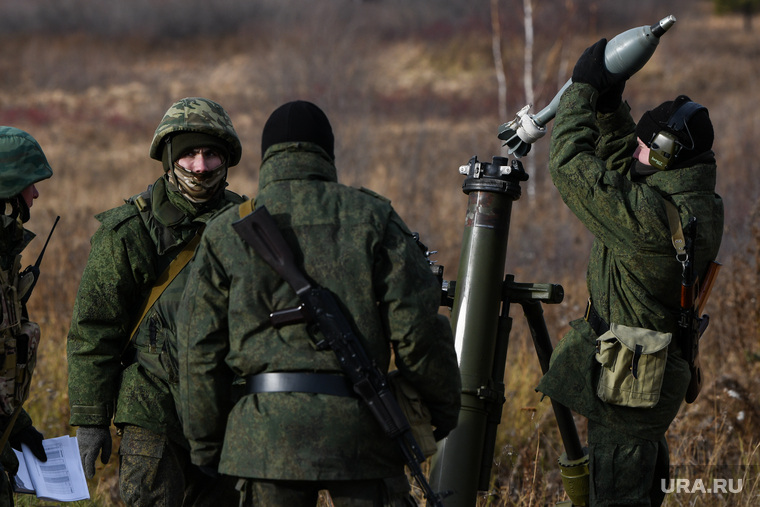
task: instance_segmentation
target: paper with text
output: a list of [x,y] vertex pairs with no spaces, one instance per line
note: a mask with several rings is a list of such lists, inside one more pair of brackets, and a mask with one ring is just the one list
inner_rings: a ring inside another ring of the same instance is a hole
[[76,437],[64,436],[55,438],[43,440],[43,446],[47,455],[47,461],[43,463],[37,459],[26,445],[22,446],[23,452],[19,452],[14,449],[19,461],[19,472],[15,477],[17,493],[31,493],[42,499],[67,502],[90,499],[90,497],[81,461]]

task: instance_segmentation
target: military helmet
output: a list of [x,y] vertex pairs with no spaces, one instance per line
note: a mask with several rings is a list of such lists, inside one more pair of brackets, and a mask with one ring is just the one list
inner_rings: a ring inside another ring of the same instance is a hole
[[52,170],[38,142],[29,133],[14,127],[0,126],[0,199],[8,199],[17,195],[29,186],[52,176]]
[[240,140],[227,113],[221,105],[211,100],[199,97],[188,97],[178,101],[170,107],[156,129],[150,148],[150,157],[157,160],[162,161],[165,141],[167,136],[181,132],[192,132],[206,134],[220,138],[229,145],[229,156],[228,167],[234,166],[239,163],[242,151]]

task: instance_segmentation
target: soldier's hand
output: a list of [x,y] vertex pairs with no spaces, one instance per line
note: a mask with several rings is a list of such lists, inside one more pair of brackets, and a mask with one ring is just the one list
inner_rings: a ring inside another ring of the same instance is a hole
[[91,479],[95,474],[95,461],[99,453],[102,464],[108,464],[112,449],[112,443],[110,429],[106,426],[80,426],[77,430],[76,438],[77,437],[80,454],[81,459],[86,478]]
[[621,94],[620,82],[625,83],[629,76],[624,73],[611,73],[607,68],[605,64],[605,52],[607,40],[603,38],[591,46],[586,49],[578,60],[573,70],[572,81],[576,83],[585,83],[589,84],[602,94],[612,87],[618,87]]
[[44,448],[42,444],[44,437],[34,426],[27,426],[10,437],[9,440],[10,446],[20,452],[22,451],[22,444],[25,444],[31,451],[36,458],[42,462],[47,462],[47,456]]

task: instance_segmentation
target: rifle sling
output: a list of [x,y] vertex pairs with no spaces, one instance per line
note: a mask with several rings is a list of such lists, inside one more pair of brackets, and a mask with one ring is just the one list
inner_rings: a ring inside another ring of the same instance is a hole
[[140,310],[140,316],[134,325],[130,334],[129,344],[139,328],[148,312],[164,291],[194,256],[195,250],[201,238],[203,227],[201,227],[190,241],[186,244],[157,279],[148,296],[144,302]]
[[254,211],[254,201],[255,200],[251,199],[244,202],[239,205],[239,216],[241,219]]
[[681,259],[687,259],[685,239],[677,207],[671,202],[666,200],[665,202],[667,214],[673,245],[677,253],[677,257],[681,262]]

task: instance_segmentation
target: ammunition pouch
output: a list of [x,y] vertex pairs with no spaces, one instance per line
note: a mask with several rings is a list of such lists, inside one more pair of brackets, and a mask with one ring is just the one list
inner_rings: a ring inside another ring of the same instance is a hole
[[389,384],[394,395],[402,411],[406,417],[409,423],[413,437],[418,444],[424,456],[428,458],[437,452],[437,446],[433,430],[431,413],[423,401],[417,390],[402,376],[398,370],[393,370],[388,375]]
[[663,333],[642,328],[635,328],[613,323],[609,330],[597,339],[597,352],[595,358],[602,365],[597,392],[598,397],[609,404],[638,408],[651,408],[658,403],[662,386],[668,351],[672,338],[672,333]]
[[30,391],[32,375],[36,365],[37,350],[40,338],[40,326],[25,319],[19,291],[19,271],[21,256],[17,255],[10,270],[0,272],[0,359],[0,415],[11,416],[27,399]]

